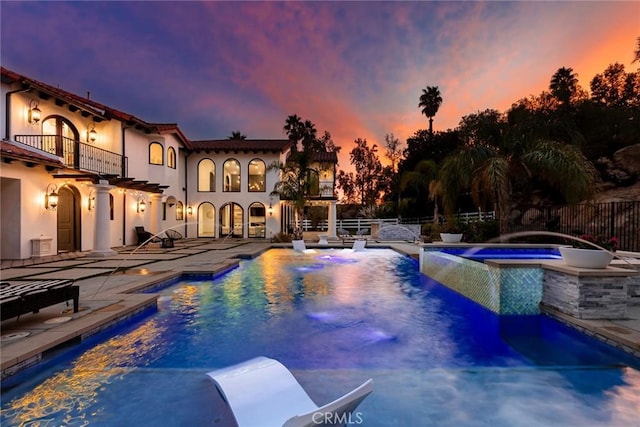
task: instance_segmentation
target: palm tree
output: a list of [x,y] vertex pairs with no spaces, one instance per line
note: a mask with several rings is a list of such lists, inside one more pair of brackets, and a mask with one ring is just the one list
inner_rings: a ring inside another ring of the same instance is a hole
[[419,107],[422,108],[421,112],[427,117],[429,118],[429,132],[432,136],[433,132],[433,118],[437,113],[443,101],[439,90],[437,86],[432,87],[427,85],[426,89],[422,89],[422,93],[419,99]]
[[232,134],[227,138],[230,140],[244,140],[248,137],[239,131],[232,131]]
[[[282,200],[289,201],[293,206],[295,214],[295,224],[302,224],[304,219],[304,208],[309,197],[314,176],[317,176],[317,171],[304,165],[308,163],[303,160],[299,161],[295,157],[305,156],[305,153],[292,153],[291,157],[285,164],[277,161],[268,166],[267,170],[279,170],[280,174],[281,180],[275,183],[274,190],[269,194],[272,196],[277,196]],[[294,232],[294,239],[302,239],[302,228],[298,226]]]
[[[594,193],[599,179],[597,172],[593,166],[584,156],[578,147],[530,135],[523,139],[519,132],[510,132],[502,121],[493,125],[496,129],[489,138],[475,140],[470,138],[459,152],[445,159],[440,170],[439,177],[442,187],[445,210],[449,213],[455,212],[455,205],[459,195],[470,191],[474,201],[479,207],[493,202],[500,225],[501,234],[508,232],[508,221],[511,211],[511,196],[515,180],[530,180],[535,179],[546,183],[559,191],[568,203],[576,203],[589,197]],[[481,113],[476,119],[477,126],[488,126]]]
[[561,104],[565,108],[569,106],[573,97],[578,92],[578,83],[577,74],[573,72],[572,68],[568,68],[562,67],[556,71],[552,77],[549,87],[551,93]]
[[285,126],[282,128],[289,138],[289,139],[295,142],[293,149],[297,151],[297,147],[298,143],[302,140],[305,134],[305,125],[300,117],[294,114],[287,117]]
[[434,160],[421,160],[412,171],[403,173],[401,181],[401,192],[411,186],[416,188],[420,194],[424,190],[428,191],[428,197],[434,204],[433,222],[438,223],[439,207],[438,201],[442,194],[442,186],[438,178],[438,166]]

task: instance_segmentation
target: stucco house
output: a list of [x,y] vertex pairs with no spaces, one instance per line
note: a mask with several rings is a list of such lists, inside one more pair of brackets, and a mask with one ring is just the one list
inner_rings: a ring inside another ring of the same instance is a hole
[[[217,238],[235,237],[267,239],[292,227],[292,211],[287,202],[271,195],[275,183],[280,179],[278,170],[268,168],[272,162],[285,162],[293,146],[290,140],[212,140],[190,141],[175,123],[150,123],[140,118],[1,67],[1,90],[5,113],[1,119],[0,172],[0,258],[5,259],[23,259],[54,254],[66,251],[90,251],[91,256],[106,256],[114,253],[113,248],[137,243],[136,227],[141,226],[153,233],[161,234],[172,227],[186,237]],[[327,204],[329,215],[329,235],[335,236],[335,167],[337,160],[335,153],[316,153],[320,184],[312,202]]]

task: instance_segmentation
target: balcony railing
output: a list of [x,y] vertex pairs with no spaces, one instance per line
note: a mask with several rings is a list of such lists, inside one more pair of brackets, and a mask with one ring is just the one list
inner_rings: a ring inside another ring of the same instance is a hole
[[47,153],[53,154],[61,158],[65,166],[79,170],[92,172],[100,174],[112,175],[126,177],[127,175],[127,157],[119,154],[109,151],[65,137],[53,135],[16,135],[16,141]]

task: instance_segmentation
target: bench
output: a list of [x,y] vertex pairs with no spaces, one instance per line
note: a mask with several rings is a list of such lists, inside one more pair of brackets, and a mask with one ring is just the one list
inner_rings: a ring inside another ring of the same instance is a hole
[[40,309],[63,302],[73,301],[74,314],[79,311],[79,286],[73,285],[71,280],[44,280],[42,281],[34,281],[11,284],[6,282],[0,283],[0,304],[1,320],[4,320],[22,315],[28,313],[38,313]]

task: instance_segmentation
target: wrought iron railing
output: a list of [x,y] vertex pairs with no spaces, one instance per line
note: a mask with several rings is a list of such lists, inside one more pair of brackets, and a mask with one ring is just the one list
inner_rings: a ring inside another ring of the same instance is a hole
[[521,217],[519,223],[513,225],[514,231],[531,230],[536,231],[540,230],[558,232],[570,235],[576,235],[589,234],[606,238],[617,237],[619,241],[619,249],[629,251],[640,252],[640,201],[627,201],[625,202],[591,203],[585,203],[573,205],[557,206],[537,210],[533,209]]
[[67,167],[95,173],[127,177],[127,160],[126,156],[106,150],[66,137],[54,135],[15,135],[16,141],[41,151],[52,154],[62,158],[63,164]]

